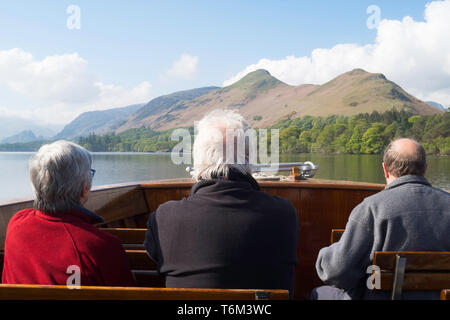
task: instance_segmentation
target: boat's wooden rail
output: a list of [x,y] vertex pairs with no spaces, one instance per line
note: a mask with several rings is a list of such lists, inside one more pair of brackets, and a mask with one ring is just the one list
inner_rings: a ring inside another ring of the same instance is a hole
[[[333,228],[344,228],[351,210],[367,197],[376,193],[383,189],[385,185],[365,183],[356,183],[341,181],[331,181],[311,179],[297,182],[260,182],[261,190],[290,200],[298,212],[300,228],[297,254],[299,259],[299,263],[296,268],[294,299],[308,299],[313,288],[322,284],[316,273],[315,264],[319,250],[324,247],[329,245],[330,233]],[[170,200],[179,200],[189,195],[193,182],[189,181],[177,182],[159,182],[154,182],[126,184],[98,188],[92,192],[86,207],[98,213],[105,219],[105,223],[97,226],[104,228],[146,228],[148,217],[150,213],[156,210],[159,205]],[[30,199],[9,204],[0,204],[0,251],[3,247],[7,224],[12,215],[22,209],[33,206]]]
[[66,286],[42,285],[22,285],[0,284],[0,300],[288,300],[288,290],[278,290],[270,289],[266,290],[256,289],[217,289],[151,288],[119,287],[94,287],[82,286],[79,288],[70,288]]

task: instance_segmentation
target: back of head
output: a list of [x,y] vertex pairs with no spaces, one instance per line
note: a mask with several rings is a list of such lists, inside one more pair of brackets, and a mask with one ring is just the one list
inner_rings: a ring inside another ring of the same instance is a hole
[[426,160],[426,154],[424,149],[417,141],[410,139],[402,138],[394,141],[389,144],[384,153],[383,161],[384,161],[387,171],[396,178],[406,175],[424,175],[427,167]]
[[214,179],[221,176],[228,177],[230,169],[233,169],[244,174],[251,173],[251,157],[254,151],[253,148],[254,133],[247,121],[235,110],[229,110],[217,109],[209,113],[200,120],[197,125],[198,131],[195,140],[193,148],[194,171],[193,176],[196,181],[203,179]]
[[40,210],[49,212],[64,211],[70,210],[75,205],[79,203],[86,183],[89,191],[92,181],[91,170],[92,158],[89,152],[79,145],[64,140],[60,140],[50,144],[43,145],[35,155],[30,159],[29,164],[30,178],[34,188],[35,196],[35,207]]

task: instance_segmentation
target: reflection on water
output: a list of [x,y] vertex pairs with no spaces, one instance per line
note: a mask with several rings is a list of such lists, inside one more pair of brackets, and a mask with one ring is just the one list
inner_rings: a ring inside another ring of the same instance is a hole
[[[153,180],[189,177],[185,170],[187,165],[176,165],[172,163],[170,154],[138,153],[93,153],[93,167],[97,171],[93,182],[93,186],[135,181]],[[360,181],[379,183],[385,183],[381,166],[382,155],[329,155],[307,154],[298,154],[296,155],[280,155],[280,162],[302,162],[310,160],[320,167],[315,178],[340,180]],[[0,152],[0,199],[18,198],[31,195],[32,189],[29,179],[27,163],[32,153],[20,152],[13,153]],[[450,157],[441,157],[429,156],[428,161],[427,179],[434,185],[449,190],[450,186]]]
[[[280,155],[280,162],[300,162],[311,161],[320,167],[315,177],[321,179],[346,180],[379,183],[385,183],[385,180],[382,167],[382,155],[331,155],[309,154],[299,154],[295,155]],[[427,156],[428,170],[427,168],[426,177],[432,185],[443,189],[450,190],[450,157]]]

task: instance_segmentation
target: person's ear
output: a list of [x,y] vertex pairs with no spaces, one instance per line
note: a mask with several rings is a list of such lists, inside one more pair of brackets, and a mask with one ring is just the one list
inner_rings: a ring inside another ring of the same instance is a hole
[[388,171],[384,162],[383,161],[382,165],[384,173],[386,179],[389,179],[390,175]]
[[89,184],[86,181],[85,183],[82,190],[81,199],[80,197],[80,202],[82,205],[87,202],[88,198],[89,198],[90,192]]

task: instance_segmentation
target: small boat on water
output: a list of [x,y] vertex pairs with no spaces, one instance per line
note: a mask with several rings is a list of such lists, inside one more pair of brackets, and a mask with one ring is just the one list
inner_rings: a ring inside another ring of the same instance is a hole
[[[275,181],[266,177],[259,181],[262,191],[285,198],[293,204],[297,211],[300,225],[299,240],[297,252],[299,263],[296,268],[294,299],[308,299],[313,288],[322,284],[315,271],[315,264],[318,253],[321,248],[329,245],[331,230],[344,228],[351,210],[367,197],[372,195],[384,189],[385,185],[371,183],[314,179],[302,179],[302,170],[298,171],[298,166],[289,165],[289,170],[292,170],[291,179],[286,178]],[[172,180],[146,181],[103,186],[93,188],[89,201],[84,205],[89,209],[96,212],[104,218],[105,222],[99,225],[100,228],[145,228],[150,213],[157,209],[159,205],[170,200],[178,200],[188,196],[193,183],[191,179],[176,179]],[[10,218],[21,209],[33,206],[33,199],[26,199],[0,202],[0,254],[4,247],[7,226]],[[2,256],[0,258],[0,273],[3,266]],[[281,167],[287,170],[287,165]],[[310,172],[307,176],[315,175]],[[266,259],[270,259],[269,252]]]

